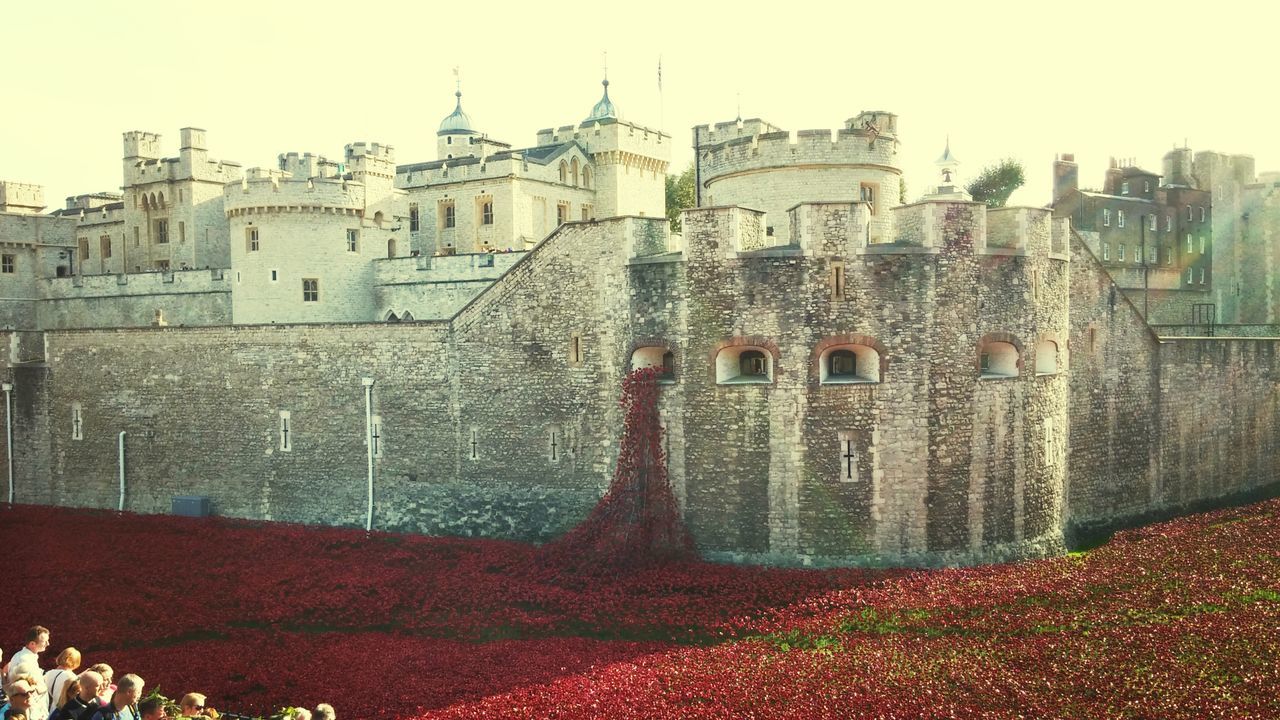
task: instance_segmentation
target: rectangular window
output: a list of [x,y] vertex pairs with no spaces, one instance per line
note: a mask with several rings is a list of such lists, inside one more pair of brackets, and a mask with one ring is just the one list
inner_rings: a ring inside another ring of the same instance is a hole
[[1121,187],[1121,195],[1130,195],[1130,183],[1127,181],[1123,181]]
[[1153,265],[1158,264],[1158,246],[1153,245],[1148,248],[1149,249],[1148,256],[1148,262]]
[[259,229],[255,227],[248,227],[246,230],[246,250],[249,252],[254,252],[259,251],[260,247],[259,234]]
[[155,238],[155,242],[158,244],[166,244],[169,242],[168,227],[168,219],[159,219],[154,222]]
[[1110,260],[1110,243],[1102,243],[1102,253],[1104,262]]
[[1118,260],[1123,262],[1126,258],[1126,246],[1123,244],[1118,244]]
[[1191,205],[1186,205],[1187,221],[1193,221],[1193,214]]
[[581,221],[587,221],[591,218],[589,216],[590,212],[589,207],[590,206],[584,205],[581,208]]
[[131,227],[133,231],[133,235],[134,243],[135,247],[140,247],[140,229],[136,226]]
[[178,224],[179,234],[179,243],[185,243],[185,222],[180,220]]
[[305,278],[302,280],[303,292],[303,302],[318,302],[319,296],[318,283],[318,279],[312,278]]
[[864,202],[868,204],[871,215],[876,215],[877,185],[872,183],[860,183],[860,199]]
[[1148,215],[1149,221],[1148,229],[1151,231],[1157,231],[1158,227],[1158,218],[1155,214]]
[[481,221],[483,225],[492,225],[494,221],[493,208],[493,202],[489,200],[482,203],[481,208]]
[[1199,284],[1205,284],[1206,280],[1206,269],[1202,266],[1199,271]]
[[845,267],[843,262],[837,261],[833,261],[831,265],[830,285],[831,289],[831,299],[836,300],[844,299],[845,294]]
[[1172,265],[1173,261],[1173,253],[1172,246],[1165,246],[1165,265]]
[[563,224],[568,221],[569,211],[569,205],[565,203],[559,203],[557,206],[557,224]]
[[346,236],[347,252],[358,252],[359,229],[346,229]]
[[79,260],[84,261],[89,258],[89,242],[87,238],[78,238],[77,242],[78,250],[78,256]]
[[167,272],[170,268],[170,262],[167,260],[155,260],[155,269],[158,271]]
[[442,219],[443,223],[443,228],[454,228],[456,225],[456,220],[455,207],[453,203],[449,203],[443,206],[443,215]]
[[1117,227],[1121,228],[1125,227],[1125,214],[1123,210],[1117,210]]
[[111,257],[111,243],[109,235],[102,235],[100,238],[100,257],[104,259]]
[[1188,268],[1187,275],[1187,283],[1190,284],[1194,282],[1194,268]]
[[1186,253],[1189,254],[1193,253],[1193,242],[1191,234],[1186,234]]
[[1165,219],[1166,220],[1165,225],[1165,232],[1171,232],[1172,228],[1172,216],[1168,215]]
[[1151,190],[1150,181],[1148,180],[1149,181],[1144,181],[1144,193],[1149,193]]
[[293,442],[290,411],[279,411],[279,450],[286,452],[291,451]]
[[1199,222],[1203,223],[1206,219],[1206,214],[1205,209],[1202,205],[1198,208],[1199,212]]
[[1103,214],[1103,226],[1111,226],[1111,210],[1108,208],[1103,208],[1102,212]]
[[416,203],[411,203],[409,207],[410,219],[410,232],[416,232],[420,231],[420,222],[419,205]]
[[270,272],[270,278],[271,282],[278,282],[278,270],[272,269]]
[[1206,244],[1205,237],[1202,235],[1198,237],[1199,243],[1199,251],[1201,255],[1205,254],[1206,250]]

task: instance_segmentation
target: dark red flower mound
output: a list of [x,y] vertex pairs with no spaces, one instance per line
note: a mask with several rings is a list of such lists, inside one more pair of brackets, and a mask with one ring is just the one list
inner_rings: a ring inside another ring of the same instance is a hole
[[1280,499],[1127,531],[1096,551],[1045,561],[938,571],[792,570],[724,566],[695,561],[645,564],[609,575],[547,575],[534,571],[541,549],[518,543],[422,537],[294,525],[0,505],[0,551],[5,558],[0,608],[0,644],[9,658],[32,623],[46,625],[54,634],[43,667],[69,643],[82,650],[86,665],[102,661],[140,676],[169,696],[202,691],[218,709],[264,713],[280,707],[332,703],[344,720],[468,718],[1278,718],[1280,706]]
[[682,520],[667,474],[663,435],[658,413],[659,367],[633,369],[623,380],[620,404],[624,411],[624,424],[613,481],[608,491],[586,519],[566,535],[546,545],[535,559],[541,569],[591,574],[631,569],[646,564],[694,559],[696,555],[693,541]]

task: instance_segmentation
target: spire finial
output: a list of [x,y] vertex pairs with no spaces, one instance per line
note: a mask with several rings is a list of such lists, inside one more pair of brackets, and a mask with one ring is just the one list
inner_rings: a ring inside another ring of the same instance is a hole
[[737,94],[737,104],[736,121],[740,123],[742,119],[741,114],[741,94],[740,90]]
[[462,94],[461,91],[460,70],[459,66],[454,66],[453,71],[455,78],[455,88],[456,86],[455,96],[460,100]]

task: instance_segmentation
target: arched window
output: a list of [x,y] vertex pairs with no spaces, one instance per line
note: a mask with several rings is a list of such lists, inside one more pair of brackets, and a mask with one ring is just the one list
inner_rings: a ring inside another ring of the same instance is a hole
[[823,351],[819,358],[819,379],[821,384],[838,384],[877,383],[881,382],[881,355],[873,346],[851,343],[832,346]]
[[987,379],[993,378],[1018,377],[1018,350],[1012,343],[997,341],[992,341],[983,344],[980,356],[980,377]]
[[158,206],[161,208],[165,207],[165,199],[162,192],[158,194]]
[[387,312],[386,316],[384,317],[384,321],[393,323],[401,321],[400,319],[393,310]]
[[647,367],[661,368],[658,378],[659,383],[670,384],[675,382],[675,368],[674,353],[659,345],[638,347],[633,351],[631,365],[632,370]]
[[746,346],[732,346],[721,349],[716,357],[716,379],[718,384],[767,384],[773,381],[773,370],[772,355],[762,347]]
[[582,176],[583,180],[582,185],[585,188],[592,188],[592,172],[590,168],[584,166]]
[[572,159],[571,166],[572,183],[575,187],[579,185],[579,179],[580,175],[579,170],[579,163],[576,157]]
[[413,322],[415,319],[411,311],[407,310],[402,313],[401,320],[404,322]]
[[561,183],[567,183],[568,172],[568,168],[567,164],[562,160],[559,166],[559,179]]
[[389,238],[387,244],[388,258],[395,258],[397,255],[396,238]]
[[380,228],[382,227],[384,216],[382,211],[377,211],[379,212],[375,212],[373,220],[376,226]]
[[1036,346],[1036,375],[1052,375],[1057,373],[1059,368],[1058,359],[1058,346],[1056,342],[1046,339],[1041,339]]

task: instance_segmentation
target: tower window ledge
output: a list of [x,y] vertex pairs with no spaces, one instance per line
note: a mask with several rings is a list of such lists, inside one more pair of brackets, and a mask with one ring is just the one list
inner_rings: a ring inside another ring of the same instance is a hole
[[772,383],[772,379],[766,376],[748,376],[741,375],[719,381],[718,384],[726,385],[749,384],[758,384],[767,385]]

